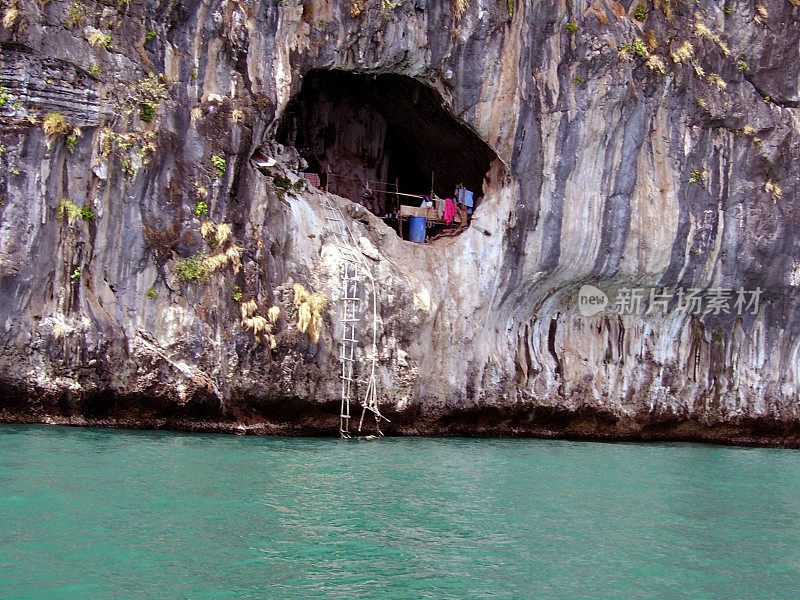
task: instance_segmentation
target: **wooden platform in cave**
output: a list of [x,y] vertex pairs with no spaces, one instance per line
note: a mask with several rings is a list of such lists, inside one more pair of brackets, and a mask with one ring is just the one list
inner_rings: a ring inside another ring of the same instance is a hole
[[[436,90],[410,77],[394,74],[373,75],[335,70],[311,70],[304,78],[300,89],[291,99],[279,121],[276,136],[278,142],[294,146],[308,163],[308,171],[318,174],[323,189],[363,204],[370,204],[372,212],[394,226],[403,238],[408,216],[425,216],[428,220],[429,234],[436,235],[451,227],[455,235],[467,227],[472,212],[479,208],[483,187],[483,181],[496,154],[475,132],[454,116]],[[435,210],[419,208],[423,197],[455,198],[459,187],[473,191],[473,206],[462,208],[451,223],[445,225]]]

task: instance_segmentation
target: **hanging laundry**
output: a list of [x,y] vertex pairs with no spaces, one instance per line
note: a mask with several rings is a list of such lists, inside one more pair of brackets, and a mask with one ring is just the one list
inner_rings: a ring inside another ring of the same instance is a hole
[[445,224],[449,224],[453,222],[456,212],[456,206],[454,201],[450,198],[445,198],[445,207],[443,215],[443,219]]
[[474,203],[473,192],[464,188],[460,185],[456,190],[456,201],[458,205],[462,205],[467,208],[468,214],[471,214]]
[[437,213],[439,219],[442,219],[445,208],[445,200],[434,195],[435,204]]
[[432,208],[434,205],[433,200],[428,196],[424,196],[422,201],[420,205],[421,208]]
[[474,205],[473,192],[469,190],[462,189],[463,194],[463,198],[462,200],[463,204],[467,209],[467,214],[472,214]]
[[307,180],[309,183],[318,188],[321,189],[321,183],[319,175],[315,173],[305,172],[300,172],[299,175]]

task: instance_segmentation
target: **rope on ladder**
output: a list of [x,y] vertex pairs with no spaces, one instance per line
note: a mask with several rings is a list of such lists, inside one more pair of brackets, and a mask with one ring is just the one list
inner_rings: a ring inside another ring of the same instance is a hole
[[359,288],[361,271],[367,276],[371,284],[373,313],[372,350],[369,360],[369,376],[365,396],[361,403],[362,413],[357,431],[361,432],[366,411],[372,412],[375,418],[377,434],[383,435],[380,429],[380,420],[390,421],[379,412],[377,396],[377,285],[366,260],[358,248],[357,241],[342,212],[340,207],[325,194],[322,203],[328,228],[332,233],[336,245],[345,260],[342,266],[342,308],[340,320],[342,324],[342,339],[340,348],[341,378],[340,435],[344,438],[350,438],[350,401],[353,393],[354,367],[357,359],[358,329],[361,296]]

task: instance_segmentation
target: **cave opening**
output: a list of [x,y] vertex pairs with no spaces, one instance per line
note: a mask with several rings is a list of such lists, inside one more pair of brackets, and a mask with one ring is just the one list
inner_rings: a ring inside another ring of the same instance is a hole
[[[295,147],[308,164],[308,172],[319,177],[321,188],[366,206],[396,229],[402,237],[416,241],[407,217],[426,217],[427,240],[442,235],[455,235],[466,228],[481,199],[484,178],[497,154],[468,127],[449,112],[437,91],[411,77],[395,74],[367,74],[317,69],[305,74],[300,90],[288,103],[277,124],[276,141]],[[445,213],[447,198],[452,198],[456,212]],[[433,198],[433,206],[425,201],[425,196]]]

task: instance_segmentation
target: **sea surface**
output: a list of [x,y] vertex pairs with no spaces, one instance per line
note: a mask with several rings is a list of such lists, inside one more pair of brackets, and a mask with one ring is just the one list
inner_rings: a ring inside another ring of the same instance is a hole
[[0,599],[62,600],[127,599],[495,599],[800,599],[800,452],[792,450],[741,448],[686,444],[612,444],[541,440],[396,438],[371,441],[305,438],[269,438],[29,426],[0,426]]

